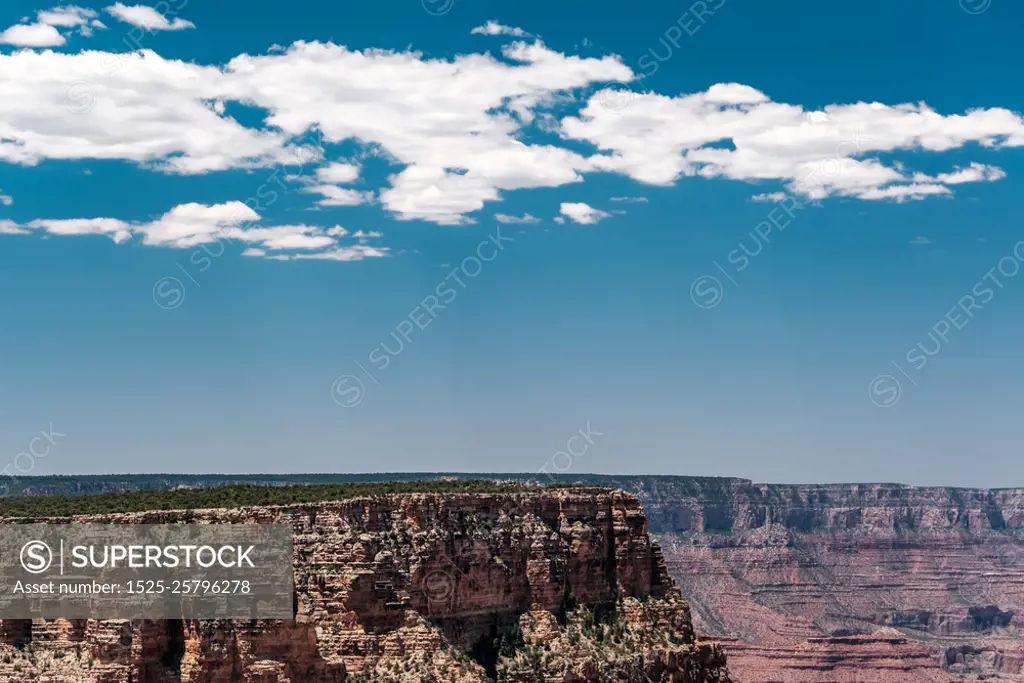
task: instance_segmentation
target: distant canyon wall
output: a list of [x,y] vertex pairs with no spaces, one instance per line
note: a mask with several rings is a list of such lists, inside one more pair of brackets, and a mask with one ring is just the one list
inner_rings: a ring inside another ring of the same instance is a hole
[[723,639],[735,679],[742,682],[783,681],[788,683],[937,681],[980,676],[1024,681],[1024,489],[917,488],[891,484],[794,486],[760,485],[742,480],[682,480],[636,478],[630,488],[643,500],[653,533],[663,547],[668,566],[693,608],[695,627]]

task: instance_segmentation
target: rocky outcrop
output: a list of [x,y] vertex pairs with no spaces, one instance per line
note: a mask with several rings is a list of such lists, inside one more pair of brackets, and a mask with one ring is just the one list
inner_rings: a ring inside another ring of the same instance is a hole
[[907,487],[893,484],[801,486],[757,485],[741,480],[659,480],[630,487],[638,491],[670,569],[693,608],[695,628],[722,638],[734,677],[743,683],[774,680],[796,683],[827,681],[948,681],[964,675],[1024,679],[1024,489],[982,490]]
[[[287,621],[0,621],[0,681],[136,683],[201,682],[300,683],[374,681],[519,681],[526,682],[653,681],[728,683],[725,659],[718,645],[695,638],[688,609],[667,572],[663,557],[648,536],[645,516],[635,495],[592,488],[520,494],[409,494],[290,506],[189,511],[190,519],[237,523],[290,523],[295,531],[295,619]],[[78,521],[114,521],[118,523],[165,523],[180,520],[182,512],[157,511],[74,518]]]

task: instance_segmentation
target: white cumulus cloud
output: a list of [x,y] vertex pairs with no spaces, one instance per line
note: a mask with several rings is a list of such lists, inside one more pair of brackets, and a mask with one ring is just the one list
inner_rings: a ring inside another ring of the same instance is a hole
[[606,212],[592,207],[585,203],[579,202],[574,203],[560,203],[560,213],[571,221],[582,224],[593,224],[611,215]]
[[338,184],[350,183],[358,179],[360,172],[360,167],[349,163],[334,162],[316,170],[316,174],[317,178],[325,183]]
[[152,7],[144,5],[136,5],[128,6],[118,2],[113,5],[105,8],[104,10],[123,22],[151,31],[173,31],[196,28],[192,22],[176,17],[172,21]]
[[[93,28],[106,28],[97,18],[97,11],[73,5],[62,5],[37,12],[35,23],[23,23],[12,26],[0,33],[0,44],[7,44],[20,47],[41,48],[63,46],[66,42],[66,34],[57,29],[76,29],[84,36],[90,36]],[[26,17],[23,21],[29,21]]]
[[568,138],[592,142],[601,152],[587,159],[601,170],[622,173],[636,180],[653,185],[670,185],[687,176],[748,181],[779,180],[792,192],[815,198],[837,195],[868,199],[907,199],[951,192],[943,184],[998,179],[1000,173],[978,163],[957,173],[928,180],[907,172],[895,162],[882,162],[878,154],[896,152],[944,152],[974,143],[993,149],[1024,146],[1024,121],[1019,114],[1000,108],[972,110],[964,114],[941,115],[924,104],[887,105],[878,103],[833,104],[811,112],[798,105],[773,102],[763,93],[742,84],[717,84],[702,92],[672,97],[648,92],[633,95],[624,111],[609,111],[595,95],[578,115],[562,119],[562,131]]
[[484,25],[476,27],[471,30],[471,34],[490,35],[490,36],[503,35],[507,35],[517,37],[529,37],[532,35],[518,27],[512,27],[501,24],[494,20],[489,20]]
[[86,26],[94,24],[102,24],[96,20],[98,13],[94,10],[73,5],[64,5],[37,12],[37,18],[40,23],[62,27],[71,27]]
[[[932,177],[913,167],[914,156],[982,146],[986,153],[1024,145],[1024,118],[1001,107],[940,114],[925,104],[837,103],[815,109],[773,100],[765,93],[741,83],[710,84],[706,90],[670,96],[647,91],[611,103],[600,95],[610,84],[632,82],[636,76],[617,56],[585,57],[554,51],[538,40],[515,40],[502,46],[500,58],[486,52],[432,59],[412,50],[366,49],[303,41],[260,55],[241,54],[221,65],[166,58],[148,49],[116,55],[99,51],[64,52],[23,50],[0,56],[0,162],[29,166],[48,160],[116,160],[130,162],[154,173],[201,174],[237,169],[280,167],[279,183],[297,183],[317,206],[342,207],[375,202],[397,219],[459,225],[477,220],[474,214],[510,192],[580,183],[589,174],[610,172],[642,184],[670,186],[693,177],[759,184],[773,180],[791,194],[818,199],[831,196],[898,201],[952,194],[960,183],[998,181],[1006,173],[979,161]],[[373,187],[356,164],[320,152],[344,142],[391,165],[390,175]],[[152,7],[116,4],[107,11],[152,31],[192,25],[176,17],[161,16]],[[18,38],[43,47],[65,39],[53,25],[42,23],[8,28],[40,34]],[[70,29],[96,20],[67,6],[39,14]],[[263,113],[259,124],[246,125],[229,114],[233,102]],[[487,23],[478,33],[521,37],[496,22]],[[311,152],[296,141],[314,131],[323,144]],[[639,201],[643,197],[616,197],[615,201]],[[366,187],[347,187],[359,179]]]
[[54,47],[62,45],[67,41],[57,29],[50,25],[42,23],[22,24],[11,26],[0,34],[0,44],[7,44],[22,47]]
[[248,245],[242,253],[246,256],[265,256],[267,252],[277,252],[280,261],[295,258],[317,258],[331,260],[357,260],[361,258],[388,255],[387,247],[367,248],[364,243],[367,233],[357,233],[358,243],[342,244],[339,240],[349,232],[338,225],[327,228],[302,224],[269,226],[254,225],[260,220],[260,215],[242,202],[233,201],[214,205],[191,203],[176,206],[161,216],[151,221],[128,221],[112,218],[38,219],[20,225],[12,221],[0,221],[0,234],[28,234],[36,230],[59,236],[103,235],[120,244],[137,236],[145,245],[175,248],[191,248],[222,241],[235,241]]

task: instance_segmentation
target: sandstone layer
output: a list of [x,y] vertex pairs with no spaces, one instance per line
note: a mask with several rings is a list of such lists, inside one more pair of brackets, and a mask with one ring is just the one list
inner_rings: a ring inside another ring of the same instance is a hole
[[[294,527],[295,619],[287,621],[225,621],[9,620],[0,622],[0,681],[139,683],[193,682],[302,683],[372,681],[520,681],[524,682],[655,681],[729,683],[721,647],[695,637],[688,608],[668,574],[660,550],[650,539],[637,496],[593,488],[518,494],[408,494],[289,506],[188,511],[187,519],[240,523],[288,523]],[[111,521],[119,523],[169,523],[187,518],[180,511],[75,517],[71,521]]]
[[665,477],[619,481],[639,495],[647,511],[652,531],[663,547],[669,568],[693,609],[695,627],[722,639],[734,678],[742,683],[783,680],[787,683],[941,681],[980,677],[1024,681],[1024,489],[982,490],[910,487],[892,484],[802,486],[756,485],[748,481]]

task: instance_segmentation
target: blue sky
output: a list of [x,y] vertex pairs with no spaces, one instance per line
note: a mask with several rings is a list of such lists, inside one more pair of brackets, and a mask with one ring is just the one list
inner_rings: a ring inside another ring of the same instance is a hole
[[[1024,9],[1005,0],[921,2],[651,3],[536,2],[254,3],[171,0],[160,5],[4,3],[0,13],[0,335],[0,466],[6,474],[134,472],[561,471],[742,476],[765,482],[894,481],[916,484],[1008,486],[1024,484],[1018,441],[1024,250],[1019,222],[1024,140],[1018,40]],[[567,443],[580,430],[592,435],[583,454],[566,458]]]

